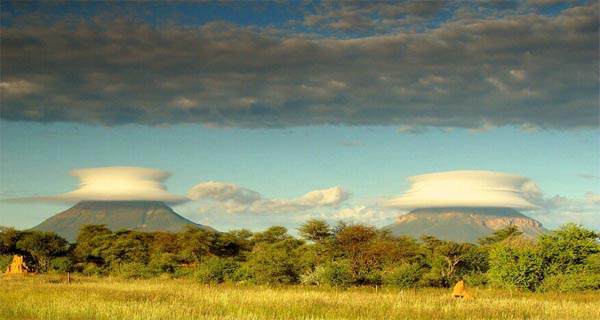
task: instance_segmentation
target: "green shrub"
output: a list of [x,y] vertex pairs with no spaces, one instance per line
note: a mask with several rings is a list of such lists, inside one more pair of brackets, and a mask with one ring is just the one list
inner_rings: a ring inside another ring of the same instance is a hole
[[150,268],[153,272],[157,274],[168,273],[174,273],[178,265],[175,255],[170,253],[163,253],[151,257],[150,261],[148,264],[148,268]]
[[261,243],[256,246],[249,256],[246,263],[249,267],[254,281],[259,284],[279,285],[284,284],[292,284],[298,282],[302,266],[301,266],[297,251],[295,249],[300,246],[301,242],[293,239],[287,239],[273,243]]
[[369,270],[369,271],[361,275],[360,279],[358,281],[362,284],[370,285],[374,285],[377,286],[382,284],[383,282],[383,276],[381,271],[377,270]]
[[71,259],[67,257],[58,257],[60,258],[55,258],[50,261],[50,271],[52,271],[62,273],[71,272],[73,269],[73,264]]
[[214,256],[203,260],[196,270],[195,275],[196,279],[203,283],[210,284],[208,283],[214,284],[223,282],[227,279],[230,279],[233,274],[238,267],[238,264],[234,260],[226,258],[221,258]]
[[177,267],[174,269],[173,276],[175,278],[189,278],[193,277],[195,269],[188,267]]
[[94,263],[84,263],[86,264],[79,265],[79,269],[80,269],[82,274],[86,276],[99,276],[104,274],[103,270],[100,268]]
[[596,253],[588,256],[585,262],[585,267],[586,272],[600,274],[600,253]]
[[416,264],[412,264],[404,263],[385,271],[382,279],[384,284],[400,288],[413,288],[418,286],[418,282],[422,277],[423,273],[421,267]]
[[229,280],[240,283],[252,283],[254,282],[254,278],[252,269],[247,263],[243,263],[239,265],[239,266],[230,276]]
[[583,273],[561,274],[552,276],[545,278],[540,288],[540,291],[548,291],[571,292],[590,290],[600,290],[600,273]]
[[111,274],[128,279],[149,278],[157,275],[151,271],[147,266],[141,263],[135,262],[131,262],[129,263],[123,263],[112,266]]
[[0,272],[4,272],[10,264],[12,262],[13,256],[11,255],[0,255]]
[[535,291],[541,283],[544,278],[544,261],[537,248],[531,245],[515,246],[508,244],[500,244],[495,246],[491,249],[489,261],[490,267],[488,272],[488,276],[491,284],[498,287],[513,288],[523,288],[531,291]]
[[470,274],[465,275],[463,279],[468,286],[481,287],[488,285],[489,279],[486,273],[472,273]]
[[317,285],[317,286],[321,284],[321,280],[320,278],[323,272],[324,267],[322,266],[316,266],[315,269],[307,271],[306,273],[302,274],[300,278],[300,282],[304,285]]
[[350,266],[347,260],[340,260],[338,261],[334,261],[324,264],[322,269],[318,269],[319,271],[318,275],[319,283],[327,286],[341,288],[347,288],[353,283],[353,279]]

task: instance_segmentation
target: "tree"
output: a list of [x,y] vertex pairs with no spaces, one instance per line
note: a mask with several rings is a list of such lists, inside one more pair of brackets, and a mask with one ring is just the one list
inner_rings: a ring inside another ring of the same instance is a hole
[[332,231],[330,227],[325,220],[319,219],[310,219],[305,223],[298,228],[298,230],[302,238],[315,242],[322,242],[323,240],[332,236]]
[[249,230],[243,229],[241,230],[235,230],[223,233],[218,234],[214,243],[211,249],[211,252],[219,256],[226,257],[240,257],[243,253],[251,251],[252,247],[252,242],[250,239],[253,234]]
[[566,224],[554,232],[546,235],[542,235],[539,239],[540,252],[543,258],[546,274],[551,275],[563,273],[572,273],[582,271],[589,256],[600,252],[600,234],[575,224]]
[[254,249],[250,254],[246,263],[249,268],[255,282],[262,284],[289,284],[298,283],[301,267],[296,249],[303,243],[297,239],[289,238],[273,243],[263,242],[256,245]]
[[16,244],[17,248],[26,252],[34,259],[39,271],[44,272],[48,270],[52,259],[66,253],[68,248],[68,242],[64,239],[54,233],[50,232],[29,231],[25,233]]
[[262,232],[255,233],[251,239],[254,244],[265,243],[274,243],[292,238],[287,232],[286,228],[282,226],[273,226]]
[[516,226],[512,225],[505,228],[497,230],[491,235],[487,237],[481,238],[478,242],[482,245],[489,245],[500,242],[508,238],[520,236],[522,233]]
[[448,287],[452,285],[467,274],[474,272],[485,272],[487,268],[487,264],[486,253],[475,245],[467,243],[458,243],[451,241],[444,241],[430,236],[422,237],[423,244],[427,254],[427,263],[431,269],[424,277],[430,285]]
[[544,271],[545,267],[544,262],[537,246],[531,241],[521,238],[517,238],[510,241],[503,241],[492,246],[489,255],[489,268],[488,275],[491,283],[499,287],[518,288],[522,288],[534,291],[540,286],[544,278]]
[[5,228],[0,231],[0,254],[11,254],[16,253],[17,247],[16,249],[16,244],[18,241],[20,236],[20,232],[13,228]]
[[105,262],[114,268],[114,267],[118,268],[120,264],[129,263],[134,263],[147,264],[150,256],[149,252],[150,234],[136,231],[120,231],[115,233],[110,246],[101,251],[101,255]]
[[368,283],[372,282],[371,264],[366,254],[367,251],[371,244],[377,237],[377,232],[375,228],[371,226],[367,226],[359,224],[355,224],[353,225],[347,225],[338,229],[335,235],[336,244],[342,250],[343,256],[349,260],[351,273],[355,281],[361,283]]
[[189,226],[177,234],[177,241],[179,248],[178,256],[181,261],[187,263],[196,263],[201,261],[202,257],[208,255],[210,252],[211,244],[214,240],[216,234],[212,231],[202,229],[195,227]]
[[107,240],[114,233],[104,225],[85,225],[80,228],[76,241],[74,252],[75,258],[79,261],[85,263],[91,262],[97,265],[102,265],[103,261],[100,255],[100,248],[106,246],[102,243]]

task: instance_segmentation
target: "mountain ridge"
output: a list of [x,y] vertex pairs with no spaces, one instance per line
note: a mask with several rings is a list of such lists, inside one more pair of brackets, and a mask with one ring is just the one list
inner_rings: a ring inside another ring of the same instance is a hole
[[70,208],[47,219],[32,229],[34,230],[55,232],[70,241],[74,241],[81,226],[88,224],[103,224],[113,231],[124,229],[143,231],[158,231],[177,232],[187,225],[195,226],[201,228],[210,228],[203,225],[195,223],[179,215],[163,202],[159,201],[81,201]]
[[432,235],[444,240],[450,240],[460,242],[476,242],[479,238],[487,236],[498,230],[512,225],[517,226],[525,236],[533,238],[540,234],[547,232],[540,222],[526,216],[513,208],[487,207],[443,207],[441,208],[423,208],[415,209],[406,214],[399,216],[395,222],[382,228],[396,235],[405,235],[417,237],[424,235]]

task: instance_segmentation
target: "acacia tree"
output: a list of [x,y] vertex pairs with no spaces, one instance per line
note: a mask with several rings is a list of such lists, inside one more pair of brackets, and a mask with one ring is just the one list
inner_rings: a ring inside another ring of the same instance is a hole
[[304,239],[319,243],[328,238],[332,236],[332,232],[331,228],[328,223],[324,220],[320,219],[310,219],[305,223],[301,225],[298,229],[300,236]]
[[543,259],[547,275],[566,273],[573,273],[581,271],[584,267],[589,256],[600,252],[600,234],[575,224],[566,224],[554,232],[546,235],[542,235],[539,239],[539,249]]
[[30,231],[23,234],[20,239],[16,244],[17,248],[26,252],[33,258],[38,270],[42,272],[47,271],[50,265],[50,261],[54,258],[66,253],[68,249],[68,242],[63,238],[51,232]]
[[20,236],[20,232],[13,228],[5,228],[0,231],[0,254],[10,254],[15,253],[17,249],[16,244],[18,241]]
[[272,227],[266,231],[258,234],[261,241],[256,244],[251,252],[245,265],[250,271],[255,282],[263,284],[289,284],[298,282],[300,273],[302,267],[297,249],[303,244],[303,241],[294,238],[289,235],[284,227]]

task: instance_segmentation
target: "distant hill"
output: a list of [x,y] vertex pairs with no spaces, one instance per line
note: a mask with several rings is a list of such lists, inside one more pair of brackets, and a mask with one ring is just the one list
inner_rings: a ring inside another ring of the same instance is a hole
[[539,222],[522,214],[518,211],[510,208],[465,208],[430,208],[416,209],[406,214],[399,216],[395,222],[383,228],[395,235],[409,235],[417,238],[423,235],[431,235],[444,240],[450,240],[460,242],[470,242],[475,243],[479,238],[487,236],[498,230],[512,225],[516,226],[525,236],[534,237],[547,231]]
[[72,207],[49,218],[34,228],[35,230],[46,231],[52,231],[71,241],[75,240],[81,226],[88,224],[105,224],[109,228],[114,231],[122,229],[127,229],[143,231],[162,231],[177,232],[187,225],[197,226],[203,228],[209,228],[209,227],[197,224],[179,215],[163,202],[155,201],[84,201],[78,203]]

